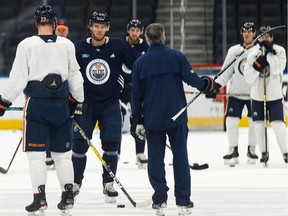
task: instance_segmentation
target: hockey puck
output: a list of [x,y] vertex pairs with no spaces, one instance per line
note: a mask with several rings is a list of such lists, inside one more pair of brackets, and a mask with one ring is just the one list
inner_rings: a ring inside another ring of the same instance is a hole
[[125,205],[121,204],[122,205],[117,205],[117,208],[125,208]]
[[230,167],[235,167],[235,165],[233,164],[231,164]]
[[128,161],[124,161],[123,164],[129,164],[129,162]]

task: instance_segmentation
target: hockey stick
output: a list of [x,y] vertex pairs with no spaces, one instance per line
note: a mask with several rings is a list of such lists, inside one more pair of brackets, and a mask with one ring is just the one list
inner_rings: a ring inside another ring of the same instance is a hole
[[[189,167],[193,170],[201,170],[209,168],[209,165],[206,163],[205,163],[201,165],[200,165],[197,163],[193,163],[193,165],[190,165],[189,163]],[[171,147],[167,144],[166,143],[166,147],[172,151]]]
[[79,131],[79,132],[83,138],[94,152],[98,158],[101,162],[103,166],[108,172],[109,174],[118,185],[119,187],[123,192],[135,208],[143,208],[148,206],[151,205],[151,201],[150,199],[142,202],[135,202],[130,196],[118,179],[114,174],[112,171],[101,156],[99,152],[97,150],[93,145],[90,140],[86,135],[82,128],[79,125],[73,118],[72,121],[74,125]]
[[[264,67],[263,72],[263,85],[264,91],[263,98],[263,102],[264,120],[264,135],[265,153],[265,157],[268,156],[268,143],[267,126],[268,128],[267,121],[267,89],[267,81],[266,74],[266,70]],[[267,160],[263,157],[264,161],[264,166],[267,167],[268,157]],[[265,53],[264,46],[262,49],[262,55],[266,54]]]
[[7,111],[23,111],[23,107],[11,107],[7,108],[6,112]]
[[7,173],[13,161],[20,146],[22,141],[22,138],[21,138],[17,147],[15,151],[11,160],[7,169],[5,169],[1,167],[0,168],[0,173],[5,174]]
[[[274,30],[283,28],[287,27],[285,25],[281,25],[281,26],[274,27],[264,32],[259,35],[249,44],[245,47],[239,55],[238,55],[224,68],[214,77],[214,81],[215,80],[229,68],[244,52],[254,46],[257,42],[260,37]],[[203,92],[204,91],[201,91],[196,95],[188,102],[187,102],[186,106],[181,109],[178,113],[171,118],[174,122],[192,103],[192,102],[196,100]]]
[[[217,93],[217,96],[230,96],[234,97],[232,96],[239,97],[250,97],[250,95],[248,94],[232,93]],[[185,94],[195,94],[199,92],[193,92],[185,91]]]

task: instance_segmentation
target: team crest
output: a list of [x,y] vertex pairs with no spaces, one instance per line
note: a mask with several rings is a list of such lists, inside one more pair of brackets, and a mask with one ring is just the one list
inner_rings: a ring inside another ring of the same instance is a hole
[[246,61],[247,61],[247,58],[244,58],[239,62],[238,67],[239,72],[243,77],[243,73]]
[[107,62],[101,59],[94,59],[87,65],[86,70],[86,75],[89,81],[94,84],[96,85],[100,85],[104,83],[109,79],[110,75],[110,68]]

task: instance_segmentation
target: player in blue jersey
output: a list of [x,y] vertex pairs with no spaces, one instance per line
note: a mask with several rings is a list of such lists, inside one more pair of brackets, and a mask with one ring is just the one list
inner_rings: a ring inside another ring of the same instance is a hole
[[[79,70],[80,69],[75,56],[75,48],[72,42],[66,38],[57,36],[53,34],[56,27],[56,15],[53,9],[48,4],[37,8],[34,15],[35,23],[38,30],[38,36],[28,37],[20,42],[17,47],[16,55],[14,61],[6,88],[1,92],[0,101],[0,117],[4,114],[5,109],[10,105],[23,90],[27,98],[24,106],[23,131],[23,148],[27,155],[34,199],[31,205],[26,206],[29,215],[44,215],[47,208],[47,204],[45,192],[45,187],[47,179],[47,171],[45,162],[46,154],[46,150],[48,143],[52,158],[54,160],[58,178],[62,191],[62,196],[57,208],[61,210],[61,215],[67,215],[70,208],[72,208],[74,203],[73,190],[73,167],[71,159],[72,152],[71,149],[70,117],[74,112],[76,105],[84,100],[83,79]],[[69,111],[68,96],[70,93],[71,97],[70,109]]]
[[132,81],[132,93],[131,100],[132,114],[130,118],[131,127],[130,131],[133,137],[137,140],[143,140],[147,135],[148,155],[148,173],[150,182],[154,190],[152,198],[153,203],[152,208],[156,209],[156,215],[164,215],[163,209],[166,205],[168,196],[168,188],[165,177],[165,166],[164,161],[166,146],[166,136],[168,136],[173,155],[173,165],[174,173],[176,205],[179,205],[179,215],[185,215],[190,214],[194,203],[190,201],[191,190],[190,171],[187,153],[187,142],[188,130],[187,123],[188,119],[186,111],[179,116],[175,122],[171,118],[186,105],[186,101],[183,84],[183,81],[192,86],[205,93],[214,90],[214,80],[206,76],[200,78],[192,69],[190,64],[182,52],[168,48],[164,45],[165,41],[165,36],[164,27],[158,23],[153,23],[148,26],[145,31],[145,37],[147,42],[150,47],[147,52],[136,60],[133,66]]
[[[84,80],[84,87],[85,99],[83,103],[83,115],[75,118],[75,119],[85,132],[89,139],[92,139],[92,134],[97,121],[100,131],[101,146],[103,150],[103,158],[114,174],[116,174],[117,169],[119,145],[121,141],[122,132],[122,119],[119,101],[120,95],[125,82],[131,82],[131,74],[125,74],[122,70],[122,64],[125,64],[130,71],[137,56],[132,54],[134,52],[130,45],[124,40],[120,38],[110,38],[105,35],[110,26],[109,16],[105,13],[94,12],[90,17],[88,26],[90,30],[91,37],[81,40],[76,45],[76,55]],[[83,180],[86,163],[86,153],[89,147],[86,142],[78,131],[73,130],[72,148],[73,152],[72,158],[74,169],[75,195],[78,194]],[[116,202],[116,198],[118,193],[113,186],[113,179],[103,167],[102,184],[106,202]]]
[[[140,37],[143,33],[144,27],[141,21],[137,19],[133,19],[135,20],[130,20],[128,24],[127,25],[127,33],[126,40],[136,52],[137,58],[146,53],[147,49],[148,49],[148,45],[145,40],[144,40]],[[140,168],[145,168],[148,161],[146,158],[144,151],[145,151],[145,141],[135,141],[136,161],[139,169]],[[131,82],[127,84],[126,83],[123,90],[120,96],[120,100],[125,104],[129,103],[131,99],[131,90],[132,84]],[[121,109],[122,111],[123,117],[126,113],[126,109],[122,107]],[[119,155],[120,153],[120,148],[119,150]]]

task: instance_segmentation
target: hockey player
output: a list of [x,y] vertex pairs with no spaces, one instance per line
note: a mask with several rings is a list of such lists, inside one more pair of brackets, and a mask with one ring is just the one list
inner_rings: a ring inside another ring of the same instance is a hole
[[[101,143],[103,151],[103,158],[114,174],[116,175],[117,167],[119,143],[121,142],[122,120],[119,99],[125,82],[130,82],[131,78],[131,74],[125,74],[122,70],[122,64],[126,65],[128,69],[132,70],[132,65],[136,58],[133,54],[133,50],[125,40],[120,38],[110,38],[105,35],[109,29],[110,23],[108,15],[105,13],[94,12],[90,17],[88,26],[91,34],[91,37],[79,41],[76,45],[76,55],[84,80],[84,85],[85,99],[83,103],[83,115],[75,118],[75,119],[85,132],[88,138],[92,140],[92,134],[97,120],[99,126]],[[72,146],[73,154],[72,158],[74,169],[75,195],[78,194],[83,180],[86,163],[86,153],[89,147],[87,143],[78,131],[73,130],[73,135]],[[113,179],[103,166],[102,184],[106,202],[116,202],[116,198],[118,193],[113,186]]]
[[[37,7],[34,17],[38,32],[37,36],[28,37],[19,43],[7,86],[1,93],[0,102],[0,116],[2,116],[6,110],[23,90],[27,98],[24,106],[23,133],[23,148],[27,155],[29,162],[30,179],[32,184],[34,200],[26,209],[30,215],[43,215],[47,205],[45,192],[45,188],[47,177],[47,171],[45,162],[46,154],[46,146],[49,141],[52,158],[55,162],[56,170],[60,185],[63,192],[58,207],[62,215],[70,215],[67,211],[72,208],[74,203],[73,192],[73,167],[71,159],[72,154],[70,140],[70,115],[73,114],[77,104],[84,100],[83,79],[80,72],[75,55],[75,49],[73,43],[67,39],[62,37],[58,37],[52,34],[56,26],[56,15],[51,6],[46,5]],[[70,91],[71,96],[70,109],[69,108],[68,97]]]
[[190,65],[183,53],[169,48],[164,45],[165,41],[165,36],[164,27],[159,23],[152,23],[145,29],[145,37],[147,42],[150,47],[147,52],[136,60],[133,66],[132,81],[132,95],[131,100],[132,114],[130,118],[131,127],[130,131],[135,140],[144,140],[146,132],[148,149],[148,174],[150,182],[154,190],[152,198],[153,203],[152,208],[156,210],[156,215],[164,215],[164,209],[166,205],[168,197],[167,191],[169,190],[165,177],[165,166],[164,161],[166,145],[166,135],[168,135],[173,155],[173,163],[175,186],[175,191],[176,203],[179,215],[186,215],[191,214],[191,209],[195,205],[190,201],[191,189],[190,169],[188,161],[187,150],[187,138],[188,134],[187,121],[187,111],[180,115],[175,122],[170,118],[186,105],[186,101],[183,84],[183,81],[201,91],[206,93],[214,89],[214,80],[206,76],[200,77],[192,70]]
[[[273,33],[270,32],[259,38],[260,43],[249,53],[245,67],[244,74],[248,83],[252,85],[251,93],[252,105],[252,114],[255,127],[257,142],[262,155],[260,162],[267,164],[269,157],[269,153],[268,144],[265,140],[265,128],[264,117],[267,116],[275,133],[281,152],[282,152],[285,163],[287,163],[288,149],[288,143],[287,130],[285,122],[284,101],[282,90],[282,81],[283,71],[286,65],[286,53],[284,48],[278,45],[273,43]],[[270,26],[262,26],[260,29],[260,34],[270,29]],[[266,75],[266,83],[264,83],[264,75]],[[267,112],[266,115],[264,113],[265,107]],[[264,97],[266,103],[264,105]],[[266,93],[264,90],[266,87]]]
[[[141,21],[137,19],[133,19],[135,20],[130,20],[128,24],[127,25],[127,32],[128,36],[126,36],[126,40],[136,52],[137,58],[146,53],[148,46],[145,40],[144,40],[140,37],[143,33],[144,27]],[[148,161],[146,157],[144,152],[145,150],[145,141],[135,141],[136,158],[136,162],[138,166],[138,168],[146,168],[146,165]],[[120,96],[120,100],[126,105],[129,101],[130,103],[131,95],[131,88],[132,84],[131,82],[127,84],[126,84]],[[122,107],[121,109],[123,116],[126,114],[126,110]]]
[[[247,113],[249,125],[248,134],[248,146],[247,153],[248,163],[255,164],[258,157],[255,152],[256,141],[256,137],[254,128],[253,123],[251,117],[251,104],[250,97],[251,85],[247,83],[246,79],[245,79],[243,74],[244,70],[244,66],[246,62],[248,53],[251,51],[251,47],[241,55],[216,81],[216,91],[210,94],[206,95],[207,98],[216,98],[219,88],[228,85],[228,94],[230,94],[225,112],[227,132],[228,141],[229,149],[229,153],[223,157],[225,164],[239,164],[238,156],[239,158],[238,148],[239,130],[238,126],[239,122],[242,117],[242,113],[245,107],[247,108]],[[256,25],[252,22],[245,22],[239,31],[243,39],[242,43],[232,46],[228,51],[227,55],[223,64],[222,68],[224,68],[240,54],[254,39],[256,35]]]

